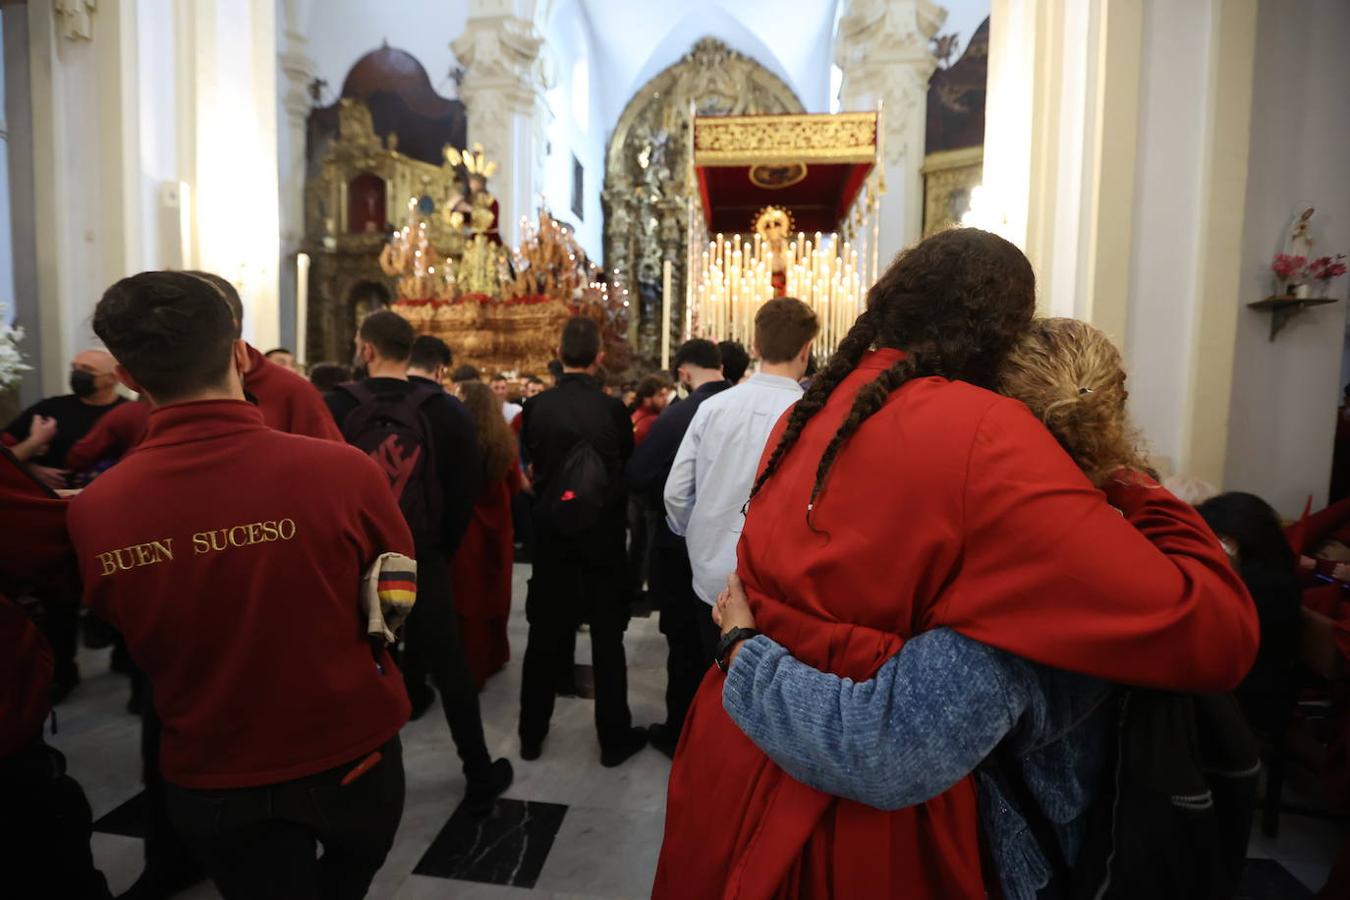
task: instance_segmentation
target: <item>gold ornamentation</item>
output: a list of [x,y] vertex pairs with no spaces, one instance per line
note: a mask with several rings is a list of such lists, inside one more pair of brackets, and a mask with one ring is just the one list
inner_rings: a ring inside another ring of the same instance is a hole
[[802,163],[783,163],[781,164],[757,165],[750,168],[748,177],[752,184],[760,188],[768,190],[777,190],[787,188],[799,183],[807,177],[808,167]]
[[983,146],[929,153],[922,169],[925,200],[923,222],[923,237],[960,223],[961,214],[968,208],[971,190],[982,182]]
[[696,122],[694,141],[695,163],[700,166],[732,166],[793,163],[871,163],[876,157],[877,115],[873,112],[826,115],[799,115],[700,117]]
[[629,305],[629,340],[639,357],[651,362],[659,355],[661,310],[660,286],[663,261],[674,261],[672,324],[683,323],[687,259],[686,229],[689,198],[697,191],[688,150],[691,106],[700,115],[731,115],[802,112],[802,105],[788,85],[757,62],[713,38],[703,38],[683,58],[648,82],[631,98],[620,117],[608,147],[603,201],[605,217],[605,264],[615,281],[616,299],[626,299]]
[[456,167],[462,165],[470,175],[478,175],[485,179],[491,178],[497,170],[498,166],[496,162],[488,161],[482,145],[475,142],[471,151],[462,151],[450,146],[445,146],[444,153],[447,163]]

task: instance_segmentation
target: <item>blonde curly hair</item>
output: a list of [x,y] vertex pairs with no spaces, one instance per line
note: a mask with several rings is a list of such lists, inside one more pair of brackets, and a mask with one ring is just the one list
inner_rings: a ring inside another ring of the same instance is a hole
[[1121,355],[1105,333],[1083,322],[1068,318],[1038,319],[1009,355],[999,377],[999,392],[1022,401],[1044,424],[1094,484],[1100,484],[1121,467],[1143,470],[1146,466],[1137,431],[1131,425],[1126,409],[1126,376]]

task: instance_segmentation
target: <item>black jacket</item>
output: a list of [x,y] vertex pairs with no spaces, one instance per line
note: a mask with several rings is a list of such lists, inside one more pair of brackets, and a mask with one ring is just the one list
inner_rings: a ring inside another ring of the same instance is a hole
[[[581,373],[565,373],[554,388],[538,395],[524,406],[521,436],[525,454],[532,467],[536,498],[547,497],[550,480],[579,441],[586,439],[605,462],[613,482],[617,487],[624,465],[633,453],[633,436],[631,419],[621,401],[605,395],[592,377]],[[626,520],[626,510],[622,491],[616,490],[609,512],[621,528]]]
[[[438,550],[448,555],[453,553],[468,527],[475,505],[483,487],[483,468],[476,427],[468,411],[460,401],[442,390],[439,396],[432,397],[421,406],[429,425],[438,463],[437,474],[443,496],[443,528],[441,545],[435,548],[418,548],[419,551]],[[376,394],[398,396],[406,394],[415,382],[425,385],[435,383],[425,379],[368,378],[365,382]],[[340,430],[346,418],[359,404],[347,391],[335,390],[325,395],[325,401]]]
[[667,546],[682,544],[683,539],[673,534],[665,523],[664,489],[677,454],[698,407],[705,400],[731,387],[730,383],[724,380],[702,385],[686,398],[670,405],[658,418],[629,464],[626,476],[627,488],[649,508],[660,512],[661,524],[654,538],[658,545]]

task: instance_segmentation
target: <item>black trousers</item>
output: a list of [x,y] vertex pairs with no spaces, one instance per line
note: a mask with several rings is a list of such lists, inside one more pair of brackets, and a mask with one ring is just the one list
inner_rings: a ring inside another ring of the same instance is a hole
[[574,652],[576,627],[583,622],[589,622],[595,685],[595,722],[601,748],[620,748],[628,739],[632,721],[627,699],[626,657],[623,640],[629,617],[627,575],[622,523],[584,539],[564,538],[537,527],[533,577],[526,608],[529,631],[523,664],[519,734],[525,743],[541,742],[548,732],[554,706],[557,676]]
[[79,596],[52,595],[42,598],[41,613],[37,623],[51,646],[54,665],[53,678],[56,683],[71,682],[79,676],[76,661],[79,638],[81,606]]
[[140,685],[143,698],[141,740],[142,772],[146,801],[146,835],[144,843],[145,872],[149,883],[190,883],[202,878],[202,866],[170,824],[166,798],[166,785],[160,767],[160,744],[163,724],[155,711],[153,693],[145,676],[138,671],[132,676]]
[[[226,790],[190,790],[169,784],[166,794],[170,816],[174,826],[201,860],[225,900],[290,900],[363,898],[392,846],[403,810],[405,785],[401,746],[397,735],[380,749],[381,761],[345,786],[342,781],[362,760],[356,760],[324,772],[276,785]],[[316,845],[322,845],[324,855],[316,860]]]
[[477,688],[466,660],[454,607],[448,560],[442,552],[419,549],[417,553],[418,567],[418,595],[405,627],[404,675],[410,695],[428,674],[438,690],[449,729],[462,762],[465,775],[470,781],[485,775],[492,762],[486,746]]
[[702,601],[693,590],[691,565],[683,541],[677,544],[657,543],[652,552],[652,589],[658,600],[660,629],[668,643],[666,704],[667,708],[667,726],[675,733],[679,732],[698,688],[715,655],[719,635],[711,616],[711,607]]
[[38,738],[26,748],[0,762],[0,896],[19,898],[59,897],[74,900],[103,900],[111,896],[103,875],[95,868],[90,849],[92,822],[91,808],[81,786],[66,773],[64,756]]

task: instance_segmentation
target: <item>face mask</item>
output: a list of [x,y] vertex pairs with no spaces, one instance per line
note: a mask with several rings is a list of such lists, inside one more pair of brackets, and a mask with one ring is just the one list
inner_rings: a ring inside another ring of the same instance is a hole
[[73,370],[70,376],[70,386],[72,391],[77,397],[84,398],[96,392],[96,376],[90,372],[79,370]]

